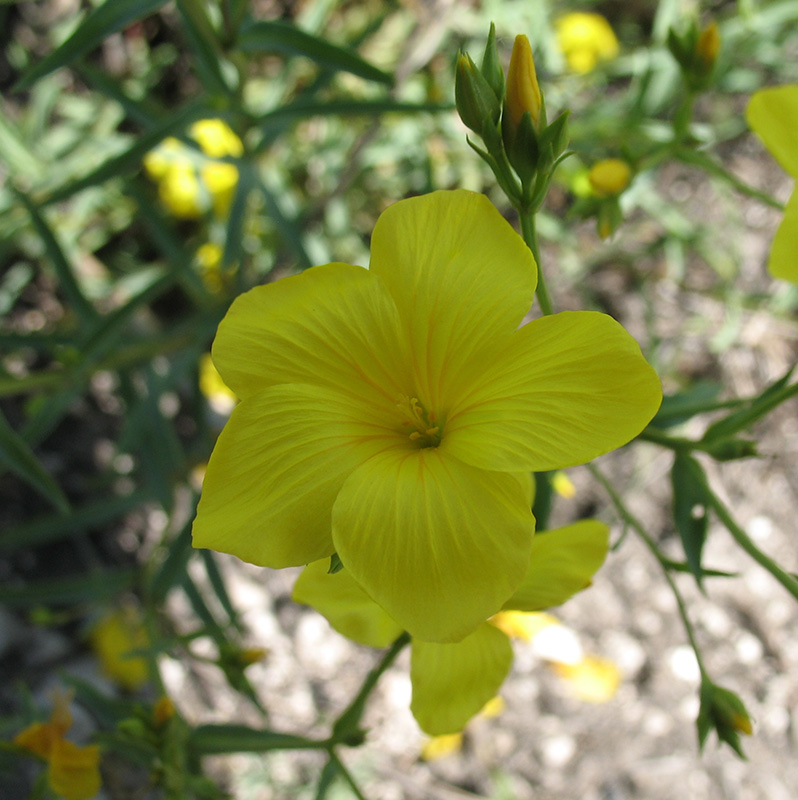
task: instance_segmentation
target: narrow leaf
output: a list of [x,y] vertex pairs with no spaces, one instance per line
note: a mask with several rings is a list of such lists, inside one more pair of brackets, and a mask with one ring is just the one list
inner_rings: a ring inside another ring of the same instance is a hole
[[306,57],[323,67],[353,74],[368,80],[390,85],[394,83],[393,76],[372,65],[353,51],[333,44],[306,32],[289,23],[278,21],[258,21],[243,30],[238,39],[238,45],[243,51],[251,53],[278,53],[289,56],[301,56]]
[[188,745],[197,755],[204,755],[243,752],[262,752],[281,749],[325,749],[325,743],[304,738],[304,737],[267,730],[260,730],[241,725],[209,725],[200,725],[192,731],[189,737]]
[[165,4],[166,0],[107,0],[103,4],[89,13],[74,33],[54,51],[27,71],[14,88],[18,91],[26,89],[42,77],[57,69],[70,63],[89,52],[102,43],[104,39],[152,13]]
[[150,499],[148,495],[142,492],[138,492],[125,496],[112,498],[84,505],[73,509],[69,516],[53,515],[40,516],[10,529],[0,536],[0,549],[9,550],[20,547],[37,546],[64,538],[76,531],[103,525],[139,507]]
[[759,395],[747,403],[746,407],[734,412],[710,426],[705,433],[702,441],[709,443],[722,440],[748,427],[783,402],[798,394],[798,382],[791,385],[787,385],[795,367],[791,367],[785,375],[768,387]]
[[75,311],[85,322],[91,322],[97,319],[99,315],[89,301],[84,295],[73,272],[72,266],[67,259],[55,236],[38,208],[25,193],[18,189],[14,188],[14,193],[24,205],[52,263],[55,269],[61,286],[68,300]]
[[139,137],[122,153],[109,159],[80,179],[57,189],[45,200],[47,204],[63,200],[84,189],[140,169],[143,156],[168,136],[181,134],[191,122],[203,116],[207,112],[197,103],[186,106],[168,119],[151,128]]
[[61,579],[39,581],[21,586],[7,583],[0,587],[0,603],[15,607],[25,607],[37,604],[69,604],[83,602],[96,603],[102,599],[115,596],[129,588],[134,582],[137,576],[137,571],[132,569],[98,572]]
[[[11,470],[45,497],[63,514],[68,513],[70,508],[68,500],[54,479],[39,462],[30,447],[20,435],[16,433],[7,421],[4,415],[0,411],[0,465],[4,465]],[[0,474],[2,474],[2,466],[0,466]]]
[[697,461],[687,454],[679,453],[675,458],[671,474],[673,492],[674,520],[682,542],[688,565],[698,584],[703,589],[702,582],[704,574],[701,564],[702,553],[708,526],[708,503],[703,488],[703,471]]

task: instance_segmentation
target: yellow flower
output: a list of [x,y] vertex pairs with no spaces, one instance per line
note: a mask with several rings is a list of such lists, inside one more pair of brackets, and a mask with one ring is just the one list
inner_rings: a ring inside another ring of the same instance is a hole
[[534,126],[538,124],[541,109],[542,97],[536,74],[532,51],[528,38],[524,35],[518,35],[515,39],[507,75],[505,112],[509,115],[512,131],[517,129],[525,112],[529,112]]
[[[787,85],[760,90],[752,96],[746,111],[746,118],[750,127],[762,140],[766,147],[788,173],[798,180],[798,147],[796,143],[796,131],[798,127],[798,85]],[[794,190],[786,206],[784,217],[773,241],[768,264],[768,269],[774,277],[798,284],[798,191]]]
[[211,407],[217,414],[228,415],[232,411],[238,399],[225,383],[215,366],[209,353],[201,355],[199,366],[199,388],[208,400]]
[[370,270],[335,262],[252,290],[236,299],[220,326],[211,352],[223,380],[240,399],[210,458],[193,531],[194,545],[231,553],[253,563],[278,568],[305,564],[337,554],[346,571],[401,627],[420,639],[455,642],[469,635],[502,606],[522,582],[533,546],[534,521],[529,505],[529,472],[561,468],[587,461],[630,440],[648,423],[661,402],[661,386],[633,339],[609,316],[592,312],[563,312],[519,326],[534,297],[537,269],[528,247],[484,196],[465,191],[439,192],[395,203],[380,216],[373,234]]
[[606,19],[598,13],[574,12],[560,17],[555,24],[557,39],[569,67],[574,72],[582,74],[592,71],[600,61],[612,59],[617,55],[619,47],[614,31]]
[[152,717],[152,721],[155,728],[162,728],[169,720],[173,718],[176,712],[176,708],[173,701],[167,696],[163,694],[156,702],[153,708]]
[[631,169],[628,163],[620,159],[610,158],[599,161],[593,165],[589,173],[589,180],[594,193],[598,197],[604,198],[619,195],[628,187],[631,177]]
[[242,142],[239,138],[222,119],[206,119],[195,122],[189,130],[189,134],[200,146],[204,153],[212,158],[222,158],[228,156],[241,157],[244,151]]
[[149,680],[149,668],[146,660],[140,656],[130,655],[132,651],[146,649],[150,644],[139,612],[131,606],[125,606],[106,615],[96,624],[91,633],[91,643],[99,659],[105,673],[125,688],[132,691],[138,689]]
[[195,122],[189,130],[189,136],[199,144],[201,154],[174,137],[168,137],[156,148],[145,155],[143,162],[146,171],[159,185],[159,196],[161,201],[174,216],[186,219],[194,219],[211,210],[219,217],[228,215],[238,180],[238,170],[235,165],[215,160],[227,157],[240,158],[244,152],[242,142],[222,119],[207,119]]
[[49,722],[35,723],[19,733],[13,740],[16,745],[27,750],[47,762],[47,779],[52,790],[67,800],[86,800],[97,794],[101,785],[99,769],[99,749],[96,745],[79,746],[63,738],[73,723],[69,708],[69,695],[58,693],[53,696],[53,709]]
[[[457,733],[496,696],[512,664],[511,638],[528,639],[557,621],[547,614],[529,613],[560,604],[589,584],[592,577],[603,562],[608,548],[608,528],[597,520],[585,520],[570,526],[541,534],[534,539],[524,579],[518,590],[504,605],[504,609],[458,643],[437,643],[412,639],[410,674],[413,692],[411,710],[423,731],[434,736]],[[386,647],[402,633],[401,627],[364,592],[347,569],[331,575],[324,560],[306,566],[295,585],[292,599],[311,606],[324,615],[336,630],[357,642],[375,647]]]

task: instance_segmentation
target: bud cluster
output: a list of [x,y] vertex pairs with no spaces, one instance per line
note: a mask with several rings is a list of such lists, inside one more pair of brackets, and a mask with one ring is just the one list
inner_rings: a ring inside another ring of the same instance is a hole
[[458,53],[456,79],[456,107],[464,124],[482,138],[484,150],[469,140],[469,144],[490,166],[503,190],[518,209],[535,210],[542,204],[555,167],[564,156],[568,143],[567,112],[563,113],[552,124],[547,123],[545,101],[538,82],[530,44],[526,36],[520,35],[515,39],[506,80],[498,56],[495,27],[491,25],[481,67],[477,66],[467,53]]
[[738,695],[713,683],[707,677],[703,677],[700,692],[700,707],[697,723],[699,745],[702,749],[710,730],[714,729],[720,739],[729,745],[744,759],[739,734],[752,735],[752,726],[750,716]]
[[721,44],[721,38],[717,24],[713,21],[700,30],[694,20],[684,32],[678,34],[672,27],[668,32],[667,47],[680,66],[686,85],[694,92],[705,90],[711,84]]

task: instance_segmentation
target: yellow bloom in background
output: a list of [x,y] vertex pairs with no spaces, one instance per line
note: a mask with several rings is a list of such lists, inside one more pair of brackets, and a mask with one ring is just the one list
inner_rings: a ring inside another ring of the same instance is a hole
[[421,758],[426,761],[431,761],[440,759],[459,752],[462,748],[463,740],[463,735],[461,731],[453,734],[446,734],[439,736],[432,737],[426,741],[421,750]]
[[632,338],[610,316],[592,312],[563,312],[520,325],[534,297],[537,269],[528,247],[484,196],[465,191],[439,192],[398,202],[382,213],[373,233],[370,270],[339,263],[318,266],[237,297],[220,326],[211,352],[223,380],[241,400],[220,436],[210,459],[193,531],[194,545],[231,553],[253,563],[278,568],[302,565],[337,554],[346,571],[401,627],[419,639],[454,643],[473,633],[520,588],[533,547],[534,519],[530,511],[528,473],[580,464],[629,441],[647,424],[661,403],[661,385]]
[[[517,591],[505,604],[505,608],[460,642],[438,643],[412,640],[410,674],[413,692],[411,710],[422,730],[434,736],[457,733],[496,696],[511,667],[513,655],[510,638],[528,640],[557,621],[548,615],[530,613],[561,604],[587,586],[606,557],[609,533],[606,526],[596,520],[585,520],[566,527],[537,535],[533,541],[525,577]],[[294,587],[293,600],[311,606],[324,615],[337,631],[359,643],[375,647],[386,647],[402,633],[402,628],[366,594],[346,568],[330,575],[325,561],[318,561],[305,568]]]
[[610,660],[596,655],[586,655],[579,661],[575,663],[552,662],[553,669],[559,676],[565,680],[570,691],[576,698],[582,701],[597,704],[608,702],[616,694],[621,678],[621,674],[616,664]]
[[228,215],[238,180],[238,170],[235,165],[215,160],[227,157],[240,158],[244,151],[242,142],[222,119],[207,119],[194,122],[187,134],[197,142],[200,148],[200,153],[174,137],[169,137],[143,158],[144,168],[151,178],[158,182],[160,200],[173,215],[186,219],[197,218],[211,210],[219,217]]
[[49,722],[35,723],[22,731],[13,739],[15,744],[47,762],[47,778],[51,789],[66,800],[87,800],[97,794],[101,786],[99,767],[99,749],[96,745],[80,746],[64,738],[73,722],[69,708],[70,695],[59,692],[53,696],[53,709]]
[[622,193],[629,185],[631,178],[631,166],[626,162],[615,157],[598,161],[591,168],[588,175],[591,186],[595,195],[601,198],[616,196]]
[[199,360],[199,386],[201,391],[207,399],[212,409],[218,414],[229,415],[238,401],[235,393],[230,390],[215,367],[210,354],[206,352]]
[[124,606],[105,615],[92,629],[90,637],[92,646],[99,659],[104,673],[128,690],[133,691],[144,685],[149,680],[149,667],[146,659],[138,655],[131,655],[135,651],[148,649],[149,641],[139,612],[134,606]]
[[[787,85],[760,90],[751,97],[746,112],[746,118],[750,127],[761,139],[769,151],[790,175],[798,180],[798,145],[795,140],[798,127],[798,85]],[[768,269],[774,277],[798,284],[798,191],[794,189],[785,209],[784,217],[772,243],[768,265]]]
[[619,45],[615,33],[607,20],[601,14],[584,12],[575,12],[564,15],[555,21],[555,29],[558,42],[570,70],[582,74],[592,71],[600,61],[609,60],[618,55]]
[[537,126],[539,120],[542,102],[541,90],[538,83],[532,51],[528,38],[523,34],[516,36],[507,75],[505,111],[508,112],[513,131],[518,128],[524,113],[529,112],[533,125]]

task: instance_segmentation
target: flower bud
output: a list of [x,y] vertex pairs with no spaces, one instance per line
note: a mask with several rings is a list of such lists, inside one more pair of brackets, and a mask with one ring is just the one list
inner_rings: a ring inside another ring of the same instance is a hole
[[481,136],[486,123],[494,126],[498,123],[501,109],[499,99],[489,83],[477,68],[473,61],[467,53],[459,53],[457,59],[455,94],[456,106],[463,123],[469,128]]
[[509,117],[512,133],[517,129],[525,112],[529,112],[533,125],[538,126],[540,118],[542,102],[542,96],[538,82],[531,48],[528,38],[521,33],[515,39],[507,76],[505,112]]
[[711,71],[716,61],[720,49],[721,41],[717,23],[713,21],[702,30],[700,34],[696,45],[695,52],[698,68],[703,70],[705,74]]
[[603,198],[620,195],[628,186],[631,178],[631,170],[629,164],[620,159],[612,158],[599,161],[591,168],[588,177],[595,196]]

